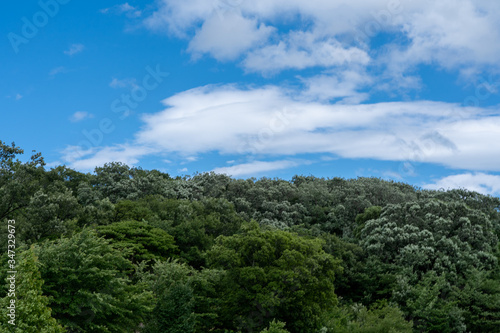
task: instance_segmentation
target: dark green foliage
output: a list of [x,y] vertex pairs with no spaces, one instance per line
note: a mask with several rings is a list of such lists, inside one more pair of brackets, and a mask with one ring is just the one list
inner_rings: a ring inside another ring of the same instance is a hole
[[[33,195],[41,190],[44,182],[45,174],[44,167],[45,163],[40,153],[33,154],[28,162],[24,163],[15,158],[25,152],[13,143],[9,146],[0,140],[0,221],[5,221],[5,219],[13,219],[19,217],[25,208],[29,206]],[[2,227],[0,233],[0,242],[2,250],[6,248],[6,224],[2,223]],[[17,235],[17,239],[22,240],[26,238],[20,231]]]
[[218,325],[218,318],[219,304],[218,300],[222,277],[225,272],[216,270],[209,270],[197,271],[185,264],[174,261],[168,260],[163,262],[156,262],[151,273],[143,271],[139,273],[141,281],[145,282],[154,293],[156,301],[156,305],[146,325],[146,332],[150,333],[163,332],[204,332],[213,331]]
[[152,225],[162,229],[174,237],[180,252],[179,256],[189,263],[194,267],[199,268],[205,264],[202,253],[212,246],[216,237],[220,235],[231,235],[238,230],[243,220],[236,212],[233,205],[225,199],[206,198],[200,201],[193,201],[173,199],[161,199],[154,197],[150,197],[134,202],[121,202],[117,204],[123,216],[145,219]]
[[187,285],[179,284],[171,287],[160,296],[155,311],[157,318],[157,322],[158,332],[171,333],[190,333],[194,332],[195,324],[195,317],[193,311],[194,300],[191,288]]
[[468,330],[475,332],[500,332],[500,278],[489,272],[472,269],[467,273],[463,286],[455,287],[452,293],[457,302],[459,307],[463,309],[467,309],[467,311],[463,311],[463,318]]
[[337,302],[333,284],[335,273],[339,271],[339,261],[326,253],[322,249],[323,244],[319,239],[309,240],[287,232],[276,230],[262,230],[255,223],[245,226],[242,233],[229,237],[219,236],[216,244],[207,254],[208,263],[212,267],[227,270],[225,282],[226,289],[222,297],[225,308],[221,315],[222,322],[229,328],[235,329],[260,330],[266,327],[273,318],[286,322],[291,332],[309,332],[320,328],[320,318],[323,313],[332,309]]
[[[337,275],[335,279],[335,290],[336,294],[342,297],[346,297],[355,302],[359,302],[366,301],[365,298],[370,296],[374,291],[374,285],[371,279],[373,275],[373,271],[368,271],[366,263],[366,255],[362,248],[358,245],[344,241],[336,235],[328,234],[322,234],[321,238],[325,240],[324,250],[335,257],[341,259],[342,272]],[[375,282],[380,283],[380,280]]]
[[[54,327],[50,315],[66,326],[69,332],[292,332],[409,332],[412,320],[414,332],[500,332],[500,199],[465,190],[437,191],[420,190],[409,185],[375,178],[342,179],[295,176],[290,181],[267,178],[233,179],[225,175],[206,173],[175,179],[157,170],[149,171],[119,163],[109,163],[86,175],[62,165],[47,171],[42,156],[36,152],[26,163],[16,159],[25,152],[20,148],[0,142],[0,228],[1,262],[6,264],[7,219],[16,219],[16,248],[34,243],[43,286],[32,260],[22,274],[33,293],[29,296],[34,307],[23,311],[43,314],[41,319],[23,318],[39,327]],[[337,295],[343,305],[337,306]],[[0,279],[7,277],[3,269]]]
[[404,281],[399,281],[400,288],[396,293],[396,299],[400,299],[400,302],[407,302],[405,307],[414,323],[417,330],[424,332],[466,332],[466,326],[464,322],[463,310],[459,308],[451,296],[451,288],[444,275],[438,276],[435,272],[431,271],[423,276],[421,280],[415,285],[411,285]]
[[372,220],[378,219],[381,215],[382,207],[378,206],[374,206],[367,208],[362,214],[358,214],[356,217],[355,222],[357,226],[355,230],[354,229],[354,234],[358,239],[360,236],[361,232],[364,228],[366,224],[367,221]]
[[156,259],[166,259],[173,256],[177,251],[173,237],[163,230],[152,226],[145,222],[131,221],[123,221],[104,226],[97,227],[97,234],[111,240],[111,244],[116,248],[126,253],[129,259],[134,263]]

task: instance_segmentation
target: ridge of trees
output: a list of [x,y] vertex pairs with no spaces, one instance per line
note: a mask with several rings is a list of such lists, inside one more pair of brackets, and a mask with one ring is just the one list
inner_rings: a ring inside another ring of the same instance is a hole
[[[445,191],[424,190],[407,184],[375,178],[342,179],[295,175],[290,181],[275,178],[237,179],[214,173],[196,174],[190,177],[174,177],[156,170],[145,170],[120,163],[108,163],[91,173],[82,173],[64,166],[47,169],[41,154],[35,152],[27,162],[19,161],[22,148],[0,142],[0,205],[1,281],[7,284],[7,219],[16,221],[16,238],[19,284],[20,330],[38,332],[291,332],[500,332],[500,198],[461,189]],[[2,305],[0,332],[9,332]],[[5,305],[9,300],[6,287],[0,290],[0,303]]]

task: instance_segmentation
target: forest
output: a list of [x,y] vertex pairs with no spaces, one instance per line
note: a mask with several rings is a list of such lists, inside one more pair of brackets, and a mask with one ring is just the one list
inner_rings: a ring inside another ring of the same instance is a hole
[[[188,177],[172,177],[167,173],[128,166],[117,162],[98,167],[91,173],[82,173],[65,166],[47,167],[41,154],[34,152],[27,158],[20,147],[0,141],[0,246],[1,250],[0,332],[32,333],[72,332],[143,332],[147,333],[240,332],[270,333],[389,332],[500,332],[500,199],[463,189],[434,191],[421,189],[408,184],[376,178],[318,178],[311,175],[298,175],[289,180],[265,178],[236,179],[223,174],[198,173]],[[16,270],[15,325],[10,324],[9,270],[14,261]],[[9,240],[15,240],[15,251],[8,251]]]

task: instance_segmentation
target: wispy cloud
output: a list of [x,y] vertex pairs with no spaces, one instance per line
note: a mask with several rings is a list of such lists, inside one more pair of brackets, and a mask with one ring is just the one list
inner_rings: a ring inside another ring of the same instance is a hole
[[85,49],[85,46],[82,44],[72,44],[69,48],[69,49],[64,51],[64,55],[65,54],[69,56],[72,56],[81,52]]
[[325,40],[324,36],[318,35],[312,32],[291,32],[282,39],[276,44],[267,45],[248,54],[243,62],[244,67],[249,71],[264,72],[277,72],[288,69],[298,69],[300,70],[316,66],[328,68],[356,64],[365,65],[369,63],[371,59],[367,52],[357,47],[346,47],[336,39],[332,37]]
[[127,17],[132,18],[137,18],[141,16],[143,12],[136,7],[132,6],[127,2],[123,4],[116,5],[112,7],[101,9],[100,12],[104,14],[110,13],[121,14],[126,14]]
[[443,189],[445,190],[463,188],[485,194],[500,196],[500,175],[494,175],[482,173],[465,173],[445,177],[432,184],[427,184],[422,187],[436,190]]
[[255,161],[247,163],[241,164],[236,165],[228,167],[222,167],[211,170],[216,173],[225,174],[235,177],[246,176],[255,176],[266,172],[271,171],[286,169],[300,165],[301,163],[295,161],[283,160],[278,161]]
[[62,152],[62,156],[61,160],[67,165],[75,169],[85,171],[91,171],[95,169],[95,167],[104,165],[105,163],[114,162],[121,162],[131,166],[135,165],[139,162],[139,158],[155,153],[156,151],[148,147],[136,145],[137,146],[125,145],[116,145],[109,147],[96,147],[88,149],[84,149],[78,146],[67,146]]
[[60,66],[55,68],[54,68],[49,72],[49,76],[52,77],[53,77],[59,74],[63,73],[67,73],[68,71],[64,66]]
[[138,87],[137,82],[138,81],[134,78],[127,78],[121,79],[113,78],[111,82],[110,81],[109,86],[116,89],[119,88],[127,88],[132,89]]
[[13,95],[10,95],[4,96],[9,99],[12,98],[16,100],[16,101],[21,100],[24,96],[19,93],[16,93],[16,94],[12,96]]
[[337,101],[342,103],[357,104],[369,98],[371,96],[366,92],[362,92],[362,88],[369,86],[375,79],[364,71],[347,70],[343,71],[338,71],[326,72],[312,77],[304,78],[300,78],[305,87],[302,92],[302,97],[306,99],[325,101]]
[[78,122],[82,121],[86,119],[94,118],[94,115],[85,111],[77,111],[70,117],[70,121],[73,122]]

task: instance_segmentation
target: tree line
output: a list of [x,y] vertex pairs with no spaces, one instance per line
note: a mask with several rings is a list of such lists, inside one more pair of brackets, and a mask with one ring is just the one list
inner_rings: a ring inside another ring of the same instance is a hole
[[[65,166],[47,168],[41,154],[35,153],[24,162],[19,159],[25,152],[20,148],[0,141],[0,247],[1,251],[0,332],[177,332],[181,333],[210,332],[326,333],[333,332],[500,332],[500,199],[461,189],[445,191],[424,190],[407,184],[375,178],[342,179],[298,175],[289,180],[265,178],[235,179],[226,175],[206,173],[176,178],[156,170],[145,170],[120,163],[108,163],[91,173],[82,173]],[[15,329],[8,324],[7,265],[7,220],[16,220],[17,316]]]

